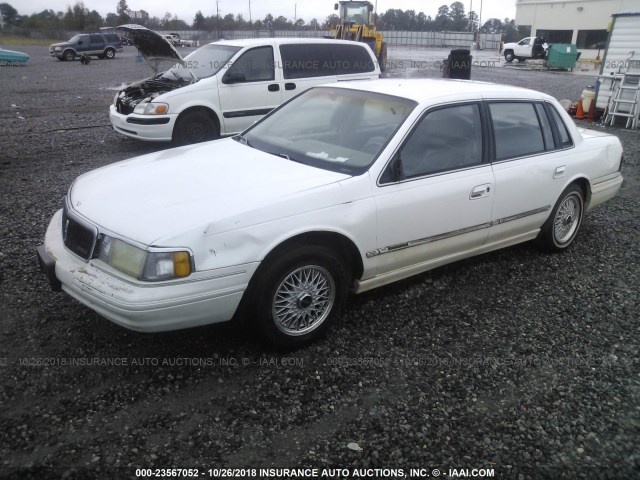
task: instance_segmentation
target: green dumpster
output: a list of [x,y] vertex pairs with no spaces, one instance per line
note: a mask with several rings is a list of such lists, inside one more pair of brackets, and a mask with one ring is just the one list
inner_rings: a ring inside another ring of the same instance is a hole
[[572,69],[575,67],[576,63],[579,58],[581,53],[577,52],[577,48],[575,44],[553,44],[548,47],[547,52],[546,65],[548,69],[554,68],[561,69]]

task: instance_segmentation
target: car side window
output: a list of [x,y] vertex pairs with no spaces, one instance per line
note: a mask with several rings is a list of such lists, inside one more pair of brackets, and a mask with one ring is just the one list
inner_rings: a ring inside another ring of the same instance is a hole
[[285,79],[294,79],[335,75],[335,64],[329,46],[324,44],[287,44],[279,46],[283,64],[283,75]]
[[94,44],[99,43],[104,43],[103,37],[100,35],[90,35],[90,43]]
[[426,114],[413,130],[410,136],[401,149],[400,156],[403,178],[409,178],[423,176],[448,170],[452,170],[481,164],[483,156],[482,139],[482,127],[479,106],[475,104],[466,104],[436,109]]
[[78,37],[77,44],[80,45],[85,45],[89,43],[89,35],[81,35]]
[[543,135],[533,103],[525,102],[502,102],[489,104],[494,133],[496,160],[502,160],[540,153],[545,151],[545,146]]
[[553,119],[558,131],[559,137],[558,148],[565,148],[573,146],[573,141],[563,120],[556,108],[551,105],[547,105],[548,111],[550,111]]
[[336,68],[336,73],[339,75],[363,73],[375,71],[376,66],[368,51],[368,47],[356,43],[352,45],[344,44],[335,44],[330,46],[332,51]]
[[270,81],[275,79],[273,47],[269,46],[265,46],[251,49],[238,58],[229,69],[225,75],[226,83],[230,83]]

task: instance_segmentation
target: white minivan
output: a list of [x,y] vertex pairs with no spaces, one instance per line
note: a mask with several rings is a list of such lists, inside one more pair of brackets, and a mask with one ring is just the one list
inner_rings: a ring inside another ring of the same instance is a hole
[[311,87],[336,81],[377,79],[380,75],[380,68],[372,49],[365,43],[325,39],[291,38],[260,38],[240,40],[223,40],[204,45],[183,59],[171,44],[155,32],[136,25],[118,27],[127,32],[143,56],[153,63],[161,59],[172,59],[175,63],[173,67],[150,78],[131,84],[117,93],[110,108],[110,119],[114,129],[125,136],[148,141],[173,141],[179,144],[197,143],[240,132],[288,99]]

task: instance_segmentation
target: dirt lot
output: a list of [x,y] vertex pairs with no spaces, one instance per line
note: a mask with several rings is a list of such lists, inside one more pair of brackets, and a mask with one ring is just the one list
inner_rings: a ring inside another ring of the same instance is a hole
[[[453,477],[461,469],[494,469],[497,478],[637,478],[640,473],[640,323],[640,215],[639,194],[640,132],[611,129],[625,145],[624,184],[618,197],[587,216],[575,246],[561,255],[548,255],[527,244],[455,264],[351,299],[344,317],[325,340],[289,355],[275,354],[247,340],[245,334],[230,324],[154,335],[133,333],[108,322],[62,293],[52,293],[38,269],[33,247],[41,242],[47,225],[75,176],[92,169],[167,146],[141,143],[116,135],[109,126],[107,108],[120,84],[148,76],[130,46],[112,61],[94,60],[87,66],[50,59],[44,47],[14,47],[32,55],[26,67],[0,67],[0,192],[2,199],[0,258],[0,477],[18,479],[75,478],[136,478],[136,469],[195,468],[202,477],[221,478],[219,468],[317,468],[348,468],[333,478],[369,473],[381,478],[412,474],[410,468],[423,468],[423,477]],[[568,74],[479,65],[472,78],[536,88],[560,98],[576,99],[589,78]],[[440,71],[428,64],[399,64],[425,54],[411,49],[392,49],[390,77],[437,77]]]

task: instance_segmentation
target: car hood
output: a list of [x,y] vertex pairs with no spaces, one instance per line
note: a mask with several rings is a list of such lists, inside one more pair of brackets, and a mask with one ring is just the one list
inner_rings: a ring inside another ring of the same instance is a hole
[[154,61],[165,60],[183,63],[183,59],[173,45],[159,33],[137,24],[129,24],[119,26],[115,29],[125,32],[139,52],[147,61]]
[[[101,228],[146,245],[161,245],[162,239],[175,238],[193,229],[215,227],[215,234],[290,215],[299,214],[311,208],[320,208],[341,202],[337,195],[321,192],[322,188],[348,178],[350,176],[304,165],[254,149],[229,138],[195,145],[167,150],[116,163],[80,176],[71,188],[70,202],[74,210]],[[314,192],[317,205],[301,199],[310,192]]]

